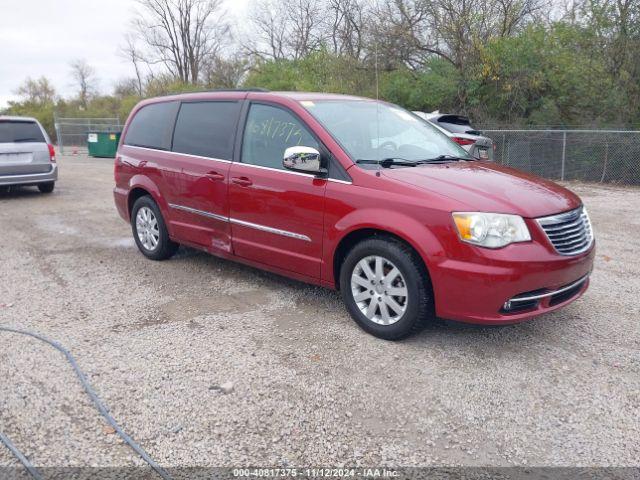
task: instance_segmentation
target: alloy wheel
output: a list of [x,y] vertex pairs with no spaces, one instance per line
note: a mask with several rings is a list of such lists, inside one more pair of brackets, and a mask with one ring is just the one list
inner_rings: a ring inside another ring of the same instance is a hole
[[158,222],[156,216],[150,208],[143,206],[138,211],[136,217],[136,231],[140,242],[146,250],[151,251],[155,250],[158,245],[160,237]]
[[404,277],[398,268],[389,260],[380,255],[363,257],[356,265],[351,275],[351,288],[354,300],[362,313],[371,321],[380,325],[391,325],[399,321],[406,311],[408,302],[408,290]]

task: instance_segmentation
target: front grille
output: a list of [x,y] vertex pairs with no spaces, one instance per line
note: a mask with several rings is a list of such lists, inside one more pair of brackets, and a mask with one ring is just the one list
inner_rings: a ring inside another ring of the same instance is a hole
[[568,212],[552,216],[537,219],[537,221],[544,231],[557,252],[563,255],[574,255],[582,253],[589,249],[593,241],[593,233],[590,221],[586,211],[583,207]]

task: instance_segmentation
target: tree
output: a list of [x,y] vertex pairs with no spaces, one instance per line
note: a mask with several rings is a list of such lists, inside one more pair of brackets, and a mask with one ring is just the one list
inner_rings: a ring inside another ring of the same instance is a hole
[[599,56],[604,57],[610,75],[615,79],[617,89],[623,92],[627,99],[625,105],[621,107],[622,117],[630,116],[640,120],[640,57],[638,53],[640,49],[640,0],[580,0],[579,9],[581,15],[576,23],[582,27],[592,35],[589,47]]
[[37,79],[27,78],[22,85],[17,88],[15,92],[18,96],[22,97],[25,102],[37,105],[53,104],[56,100],[57,96],[54,88],[49,79],[43,76]]
[[115,83],[113,91],[113,95],[117,98],[134,97],[132,96],[141,97],[139,90],[139,86],[138,79],[134,78],[124,78],[119,80]]
[[132,63],[136,75],[137,91],[138,95],[142,96],[143,92],[143,76],[141,71],[140,64],[143,60],[143,58],[136,43],[135,36],[129,33],[125,37],[125,42],[124,46],[120,47],[120,54],[125,58]]
[[289,54],[287,50],[287,19],[282,8],[283,2],[278,2],[271,0],[261,0],[252,4],[249,16],[250,22],[254,28],[246,42],[243,45],[245,52],[251,56],[256,56],[260,59],[283,60],[287,58]]
[[457,69],[462,70],[477,58],[479,47],[492,38],[500,38],[514,35],[537,17],[550,0],[394,0],[383,4],[376,16],[379,20],[378,26],[379,36],[378,40],[387,46],[387,55],[391,54],[389,48],[398,48],[399,54],[398,60],[414,68],[422,65],[433,56],[438,56],[453,64]]
[[249,15],[253,30],[251,37],[244,45],[245,51],[251,56],[255,56],[263,60],[282,60],[286,59],[297,60],[302,58],[319,49],[325,39],[323,35],[324,25],[322,3],[317,0],[256,0]]
[[254,66],[244,83],[248,87],[262,87],[274,90],[312,91],[330,92],[371,96],[375,95],[375,80],[373,76],[373,72],[364,68],[361,62],[344,55],[340,56],[322,49],[298,60],[273,60],[263,61]]
[[423,69],[433,57],[438,57],[452,64],[458,72],[458,102],[464,112],[468,106],[473,70],[479,61],[481,47],[492,38],[501,38],[513,36],[542,15],[544,6],[549,4],[550,0],[394,0],[382,3],[378,10],[374,37],[375,47],[380,50],[382,64],[387,70],[404,66],[417,70]]
[[140,57],[149,64],[162,64],[168,72],[183,83],[197,84],[204,64],[216,56],[221,52],[223,42],[231,33],[222,8],[222,0],[138,0],[141,10],[134,21],[134,30],[146,48],[146,52],[140,53]]
[[328,12],[326,23],[328,24],[333,52],[338,55],[346,55],[356,59],[360,59],[364,52],[367,33],[367,26],[371,21],[370,14],[370,10],[363,0],[328,0],[327,8]]
[[43,76],[37,79],[28,78],[16,89],[15,93],[22,98],[18,101],[8,101],[8,107],[4,113],[10,115],[36,117],[49,134],[51,138],[55,139],[54,125],[54,110],[60,101],[52,84],[46,77]]
[[321,3],[316,0],[290,0],[288,6],[288,17],[290,28],[289,46],[292,51],[293,59],[299,59],[317,50],[322,44],[323,39],[322,34],[319,30],[322,26],[322,11],[320,7]]
[[249,67],[248,61],[238,55],[230,58],[226,58],[217,56],[206,62],[204,66],[203,81],[204,85],[209,88],[222,88],[229,89],[238,88]]
[[70,64],[72,76],[77,85],[78,91],[78,99],[82,107],[86,110],[90,97],[96,94],[97,88],[96,90],[95,70],[84,59],[79,59],[74,61]]

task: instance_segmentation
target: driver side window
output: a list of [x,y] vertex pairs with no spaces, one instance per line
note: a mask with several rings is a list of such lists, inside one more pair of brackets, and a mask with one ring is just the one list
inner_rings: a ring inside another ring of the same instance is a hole
[[318,143],[301,122],[290,113],[281,108],[260,104],[252,104],[247,118],[242,147],[241,162],[249,164],[279,169],[284,169],[282,163],[285,150],[293,146],[305,146],[319,149]]

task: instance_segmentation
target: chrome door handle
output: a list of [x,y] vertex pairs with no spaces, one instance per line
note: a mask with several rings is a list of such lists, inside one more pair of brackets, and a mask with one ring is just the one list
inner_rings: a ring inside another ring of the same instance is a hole
[[210,171],[205,174],[206,177],[210,179],[215,181],[224,180],[225,176],[215,171]]
[[251,186],[253,183],[249,178],[245,177],[233,177],[231,180],[233,183],[244,187]]

